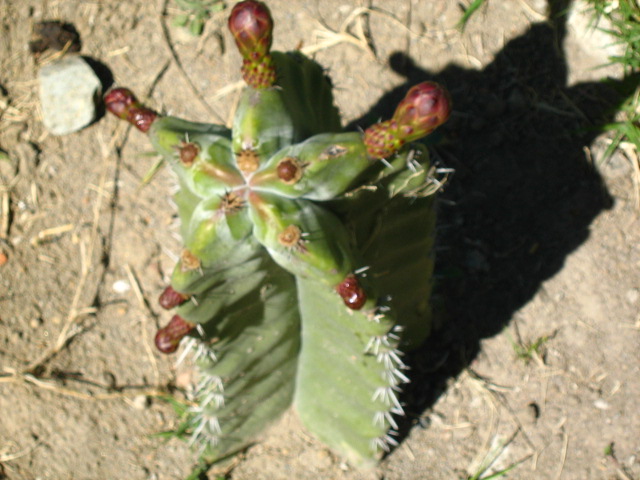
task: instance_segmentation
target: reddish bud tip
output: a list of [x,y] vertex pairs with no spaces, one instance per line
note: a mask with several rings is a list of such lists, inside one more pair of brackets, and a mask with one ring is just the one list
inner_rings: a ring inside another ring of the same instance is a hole
[[160,296],[159,299],[159,303],[162,308],[169,310],[180,305],[185,302],[189,299],[189,295],[184,294],[176,291],[171,286],[167,286]]
[[200,151],[200,149],[197,144],[193,143],[183,143],[179,148],[179,158],[181,163],[187,167],[191,166],[194,162]]
[[373,158],[386,158],[391,156],[403,146],[406,141],[397,134],[398,130],[397,122],[391,121],[387,121],[375,124],[366,129],[363,140],[367,150],[368,155]]
[[273,21],[268,8],[264,3],[258,1],[248,0],[236,4],[232,10],[228,22],[229,29],[234,37],[237,46],[243,58],[253,61],[257,61],[269,53],[272,41]]
[[399,104],[391,120],[379,123],[370,127],[365,131],[364,140],[369,155],[373,158],[386,158],[398,151],[405,143],[420,139],[430,133],[447,120],[451,111],[451,99],[446,89],[434,82],[423,82],[411,88],[405,97]]
[[120,118],[127,121],[143,132],[147,132],[158,115],[151,110],[143,106],[129,89],[123,88],[114,88],[107,93],[104,97],[105,106],[108,111]]
[[302,176],[302,167],[296,159],[292,157],[286,157],[280,161],[277,166],[277,175],[280,180],[287,184],[294,184],[299,181]]
[[451,100],[448,92],[445,88],[434,82],[423,82],[411,88],[405,97],[399,104],[392,119],[400,126],[400,134],[405,141],[412,141],[426,135],[448,120],[451,110]]
[[178,315],[174,315],[168,324],[157,332],[155,339],[155,344],[159,351],[166,354],[172,353],[176,351],[182,338],[194,329],[195,325],[186,321]]
[[360,285],[356,276],[351,274],[350,273],[336,288],[337,292],[343,300],[344,304],[349,308],[355,310],[362,308],[367,299],[365,292]]
[[151,110],[144,107],[139,108],[132,108],[129,112],[127,119],[128,122],[135,126],[139,130],[144,133],[148,131],[153,123],[157,117],[157,114]]
[[118,117],[125,120],[127,119],[128,111],[131,107],[139,103],[132,92],[126,88],[113,88],[104,97],[104,102],[107,110]]

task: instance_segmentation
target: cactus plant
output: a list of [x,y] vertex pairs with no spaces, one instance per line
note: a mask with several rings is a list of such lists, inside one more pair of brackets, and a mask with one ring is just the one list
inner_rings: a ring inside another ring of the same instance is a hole
[[139,103],[131,91],[115,87],[105,95],[106,109],[148,134],[155,149],[167,159],[178,177],[179,189],[175,197],[185,246],[172,274],[171,283],[160,296],[161,307],[175,311],[171,321],[156,334],[156,346],[165,354],[175,352],[181,343],[193,355],[200,374],[185,428],[202,457],[209,463],[243,449],[271,421],[292,405],[307,429],[356,466],[370,466],[395,442],[393,434],[403,409],[398,397],[401,384],[408,381],[401,350],[419,344],[429,333],[434,231],[433,172],[425,146],[414,142],[440,126],[450,114],[450,100],[445,88],[429,81],[411,88],[391,119],[359,132],[343,132],[333,99],[331,85],[320,66],[298,52],[271,52],[273,22],[266,4],[246,0],[233,7],[228,23],[243,59],[241,71],[246,84],[231,129],[160,115]]

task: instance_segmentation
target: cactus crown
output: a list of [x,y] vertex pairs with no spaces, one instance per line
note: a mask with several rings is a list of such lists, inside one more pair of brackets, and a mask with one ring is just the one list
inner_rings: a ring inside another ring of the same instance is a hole
[[401,358],[400,333],[408,329],[407,344],[421,342],[429,332],[429,298],[431,285],[434,214],[428,153],[422,145],[410,143],[430,132],[447,119],[451,107],[447,92],[437,84],[426,82],[411,89],[390,120],[375,125],[363,132],[341,132],[339,115],[333,104],[331,85],[318,64],[298,53],[271,52],[273,21],[265,3],[244,0],[233,8],[228,24],[243,58],[242,74],[247,84],[241,97],[232,129],[159,115],[140,104],[128,89],[113,89],[104,97],[108,110],[147,133],[156,150],[170,162],[181,186],[175,197],[185,246],[167,287],[160,296],[160,306],[176,311],[169,323],[156,334],[156,345],[163,353],[175,352],[181,342],[193,353],[200,375],[185,429],[206,460],[214,461],[241,449],[269,422],[292,404],[308,429],[355,465],[371,465],[394,442],[395,416],[404,412],[398,398],[401,383],[408,381]]

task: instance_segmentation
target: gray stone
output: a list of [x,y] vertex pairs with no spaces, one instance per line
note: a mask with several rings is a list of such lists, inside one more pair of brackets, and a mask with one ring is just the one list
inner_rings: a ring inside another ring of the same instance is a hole
[[100,80],[92,68],[81,56],[66,56],[54,62],[42,66],[39,72],[39,78],[40,98],[44,125],[53,135],[65,135],[79,130],[87,126],[95,119],[97,111],[96,101],[100,98],[101,90],[101,84]]

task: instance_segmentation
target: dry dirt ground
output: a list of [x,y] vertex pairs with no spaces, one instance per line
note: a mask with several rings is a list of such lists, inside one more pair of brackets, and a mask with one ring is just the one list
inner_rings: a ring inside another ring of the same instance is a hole
[[[557,10],[572,7],[568,21],[545,22],[547,6],[544,0],[492,0],[475,15],[463,34],[454,28],[461,11],[456,0],[372,0],[371,5],[355,0],[269,0],[276,23],[275,49],[305,48],[329,70],[335,84],[337,102],[351,128],[387,116],[410,84],[434,77],[449,86],[456,110],[434,149],[435,158],[457,171],[441,196],[437,294],[438,326],[427,344],[409,357],[412,379],[405,396],[407,414],[401,444],[372,472],[356,472],[303,431],[293,412],[274,424],[257,444],[221,472],[234,479],[466,479],[490,466],[485,475],[515,465],[509,479],[640,479],[640,236],[637,158],[630,149],[602,162],[607,137],[597,137],[593,127],[620,100],[597,80],[620,73],[614,68],[596,68],[606,60],[608,39],[589,33],[579,6],[560,1]],[[163,169],[147,187],[141,182],[155,162],[145,136],[108,116],[80,132],[62,137],[50,136],[42,127],[37,97],[37,63],[26,48],[34,22],[55,18],[74,24],[82,38],[82,54],[102,64],[106,81],[131,87],[155,109],[194,120],[227,122],[236,102],[239,59],[221,16],[211,19],[198,39],[170,25],[176,10],[172,2],[135,0],[0,0],[0,146],[9,156],[0,162],[0,250],[7,260],[0,268],[0,479],[182,479],[194,465],[194,456],[180,440],[161,441],[152,435],[176,425],[173,411],[153,395],[185,384],[189,371],[175,371],[172,358],[162,357],[150,347],[156,328],[168,320],[155,303],[179,251],[170,201],[172,175]]]

